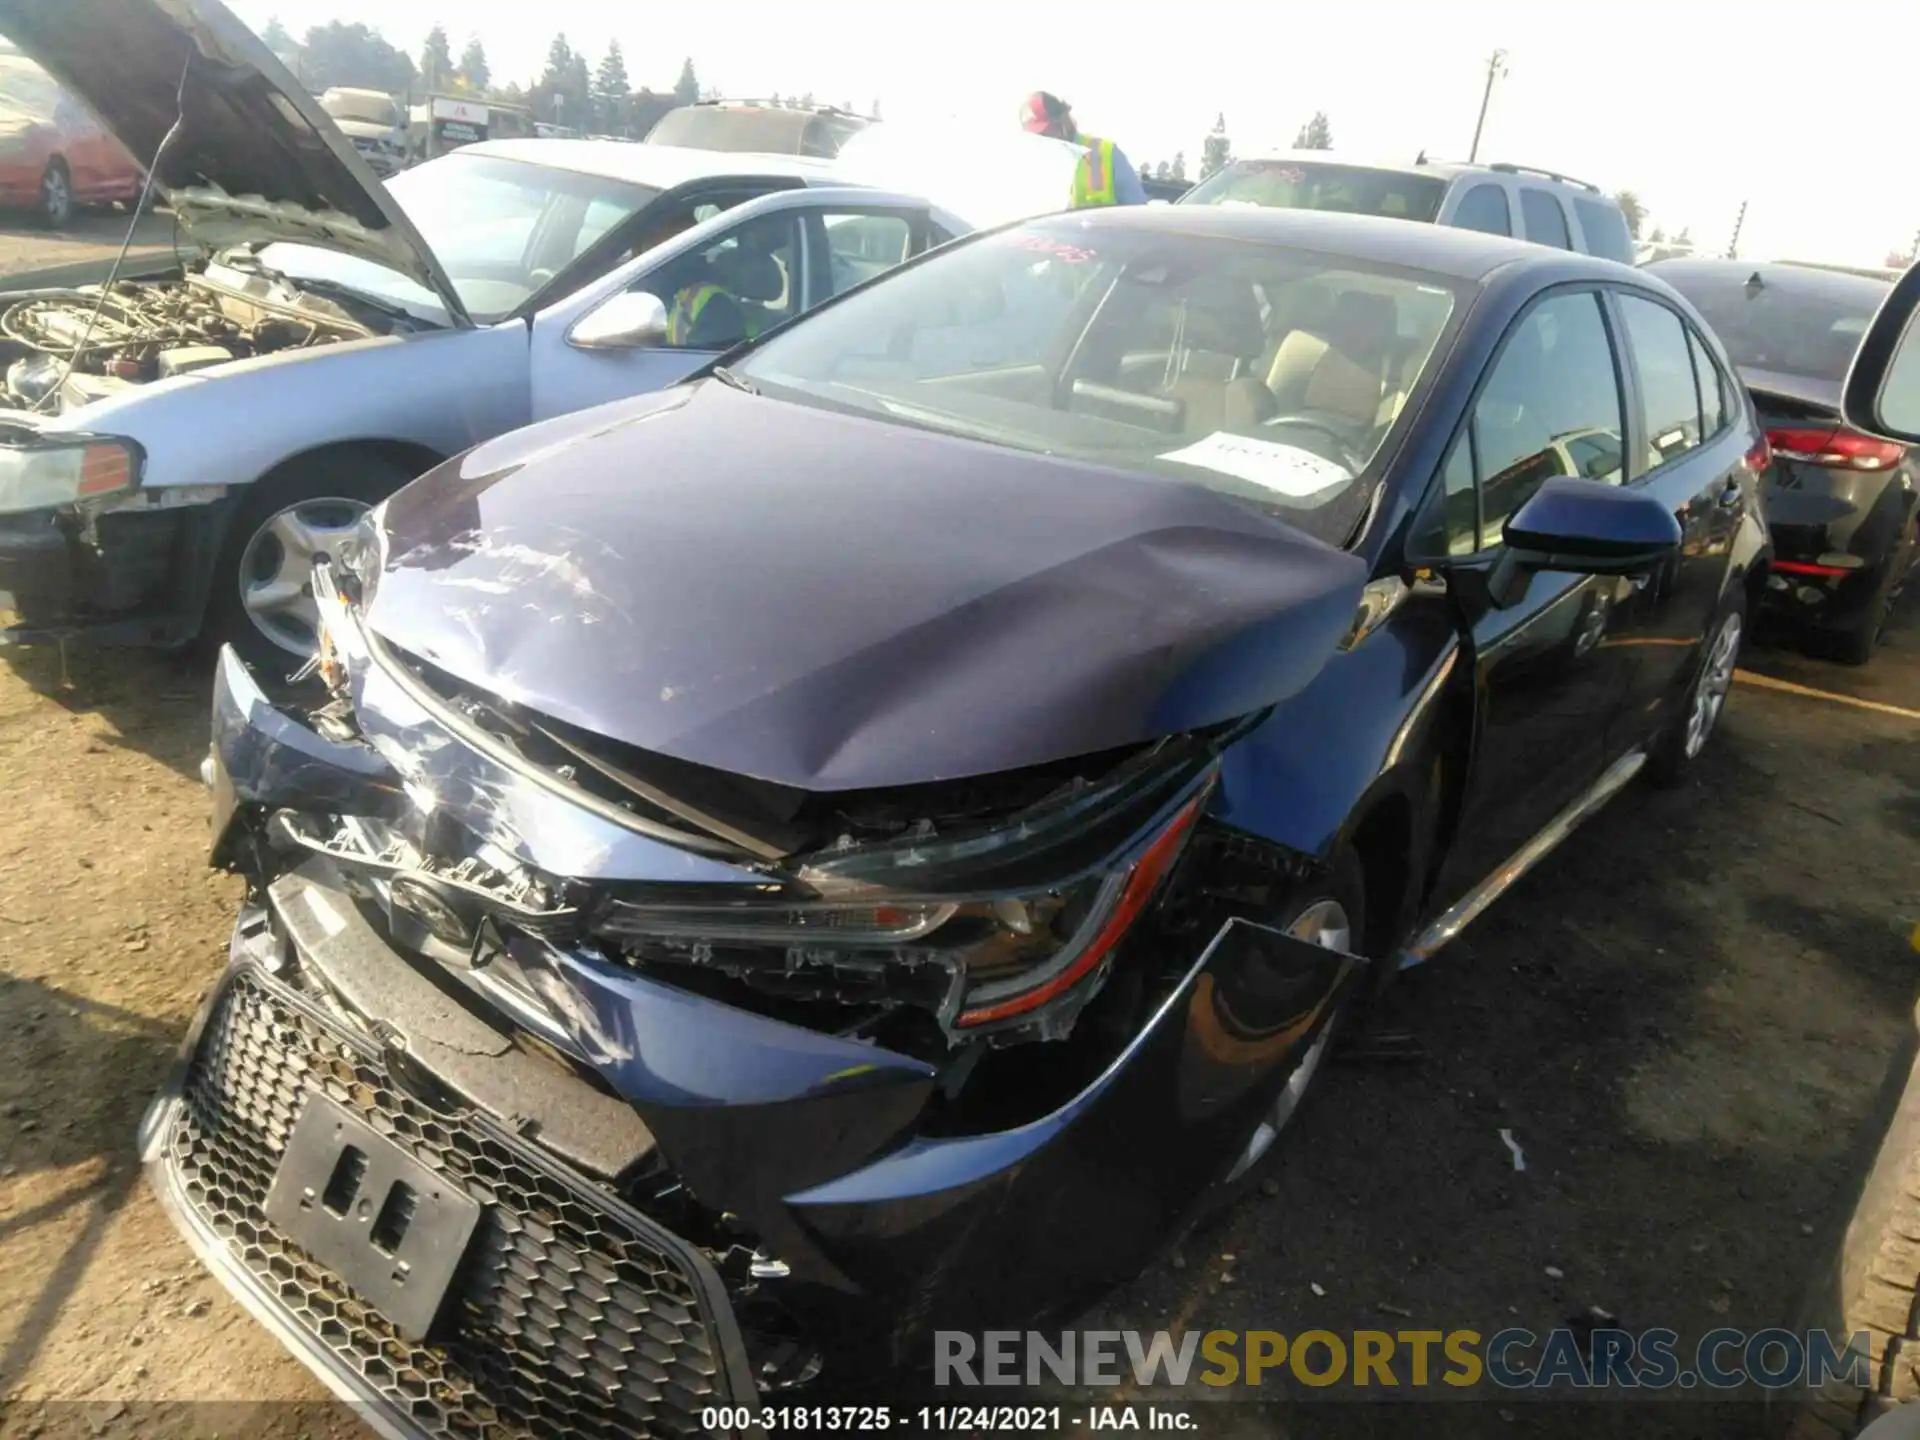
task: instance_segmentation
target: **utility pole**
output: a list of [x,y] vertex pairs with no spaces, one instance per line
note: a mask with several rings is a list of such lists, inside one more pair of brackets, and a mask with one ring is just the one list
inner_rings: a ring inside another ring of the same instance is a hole
[[1738,259],[1738,243],[1747,209],[1748,202],[1743,201],[1740,208],[1729,244],[1726,259]]
[[1486,81],[1469,157],[1469,163],[1476,161],[1494,81],[1505,75],[1507,52],[1502,49],[1495,49],[1489,60]]

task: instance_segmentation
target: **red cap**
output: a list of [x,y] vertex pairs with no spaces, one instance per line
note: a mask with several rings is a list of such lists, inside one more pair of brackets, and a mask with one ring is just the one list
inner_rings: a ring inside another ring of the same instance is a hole
[[1048,92],[1037,91],[1028,96],[1021,108],[1021,126],[1030,133],[1045,134],[1062,118],[1068,113],[1069,107],[1062,101]]

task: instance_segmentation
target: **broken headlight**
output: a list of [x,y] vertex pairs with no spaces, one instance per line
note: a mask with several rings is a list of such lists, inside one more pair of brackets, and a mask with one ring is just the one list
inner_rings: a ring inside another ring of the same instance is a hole
[[837,992],[849,998],[903,1001],[931,1008],[951,1034],[976,1033],[1026,1019],[1064,999],[1063,1009],[1074,1012],[1096,990],[1116,946],[1161,886],[1193,828],[1203,800],[1194,795],[1111,864],[1067,884],[966,898],[892,896],[877,900],[793,900],[774,887],[720,904],[682,905],[612,900],[593,927],[636,960],[707,966],[771,984],[822,972],[838,978]]

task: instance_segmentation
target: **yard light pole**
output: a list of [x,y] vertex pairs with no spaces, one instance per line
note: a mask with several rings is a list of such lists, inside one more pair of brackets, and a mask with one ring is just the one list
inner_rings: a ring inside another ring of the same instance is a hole
[[1494,81],[1506,74],[1507,51],[1496,49],[1489,59],[1486,81],[1469,157],[1469,163],[1476,161]]
[[1738,244],[1740,235],[1743,228],[1748,202],[1743,201],[1739,211],[1729,244],[1726,259],[1738,259]]

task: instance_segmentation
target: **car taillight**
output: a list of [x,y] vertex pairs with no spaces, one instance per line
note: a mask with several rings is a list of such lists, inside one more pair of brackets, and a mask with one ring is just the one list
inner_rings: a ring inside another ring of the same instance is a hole
[[1819,465],[1829,468],[1880,471],[1898,465],[1905,452],[1903,446],[1841,427],[1784,427],[1768,430],[1767,439],[1774,454],[1780,458]]

